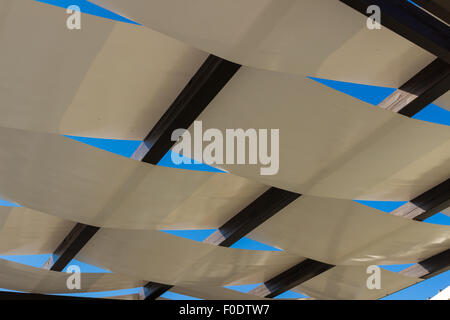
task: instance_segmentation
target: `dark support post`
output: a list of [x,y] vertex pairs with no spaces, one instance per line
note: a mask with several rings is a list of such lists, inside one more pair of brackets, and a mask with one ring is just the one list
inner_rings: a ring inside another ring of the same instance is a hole
[[210,55],[203,64],[187,85],[178,96],[133,155],[132,158],[148,163],[157,164],[172,147],[176,141],[171,141],[171,136],[175,129],[187,129],[233,76],[238,71],[241,66],[232,62]]

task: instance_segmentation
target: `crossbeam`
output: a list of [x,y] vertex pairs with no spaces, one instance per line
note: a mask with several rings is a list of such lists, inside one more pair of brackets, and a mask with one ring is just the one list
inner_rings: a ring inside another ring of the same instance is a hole
[[450,206],[450,179],[447,180],[415,198],[390,213],[394,215],[400,216],[418,221],[422,221],[439,212],[445,209]]
[[450,248],[448,250],[424,260],[410,267],[399,272],[400,274],[411,277],[426,279],[430,278],[437,275],[450,269]]
[[428,105],[447,92],[450,88],[450,65],[442,60],[438,58],[432,62],[390,95],[378,105],[381,108],[393,111],[406,116],[411,117],[419,112]]
[[229,220],[215,232],[202,242],[221,246],[228,247],[232,245],[259,226],[271,217],[302,195],[299,194],[273,187],[272,187],[264,193],[249,205]]
[[99,227],[91,226],[79,223],[77,223],[73,229],[69,233],[57,248],[44,265],[43,268],[50,270],[57,271],[63,271],[63,270],[93,236],[99,229]]
[[153,164],[157,164],[172,147],[177,142],[171,140],[172,133],[177,129],[187,129],[195,120],[239,69],[241,65],[210,55],[196,73],[158,122],[153,128],[132,156],[133,159]]
[[261,297],[272,298],[295,287],[332,268],[335,266],[310,259],[305,259],[305,260],[285,271],[259,286],[250,291],[249,294],[253,294]]

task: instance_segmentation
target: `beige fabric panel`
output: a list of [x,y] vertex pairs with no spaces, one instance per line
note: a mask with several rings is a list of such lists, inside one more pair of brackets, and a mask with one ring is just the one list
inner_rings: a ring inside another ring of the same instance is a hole
[[[139,294],[131,294],[127,295],[123,295],[117,296],[106,297],[105,299],[123,300],[140,300]],[[160,298],[159,298],[156,300],[160,300]],[[163,297],[162,299],[164,299]]]
[[0,124],[6,126],[57,132],[59,128],[59,123],[76,92],[89,67],[111,32],[115,23],[87,15],[83,15],[83,29],[74,31],[67,29],[66,24],[67,15],[65,9],[51,6],[31,0],[18,1],[14,0],[3,0],[0,16],[0,44],[2,48],[0,55],[0,111],[1,115]]
[[93,292],[125,289],[143,286],[145,282],[141,280],[136,280],[126,277],[110,273],[80,273],[81,285],[81,289],[69,289],[67,286],[67,279],[74,273],[52,271],[41,268],[32,267],[2,259],[0,259],[0,287],[6,289],[26,292],[47,294],[87,292]]
[[16,255],[41,254],[53,252],[75,225],[75,223],[29,209],[20,207],[4,207],[0,206],[0,255]]
[[322,198],[303,195],[253,231],[247,237],[285,250],[290,253],[297,254],[334,265],[390,264],[416,263],[450,248],[450,227],[414,221],[391,215],[352,201],[336,199]]
[[244,250],[214,246],[178,237],[158,231],[144,231],[109,229],[101,228],[86,245],[77,256],[78,260],[104,268],[120,274],[149,281],[182,286],[219,286],[249,284],[263,282],[303,260],[300,256],[281,252]]
[[116,23],[110,36],[92,64],[71,104],[63,117],[60,128],[60,133],[73,135],[106,138],[135,139],[143,140],[182,90],[207,57],[206,53],[197,50],[149,29],[125,23]]
[[215,228],[220,226],[264,192],[269,187],[245,179],[227,174],[195,171],[156,166],[128,159],[55,134],[41,133],[0,127],[0,197],[20,204],[26,207],[69,220],[102,227],[133,229],[202,229]]
[[227,164],[217,166],[232,173],[263,183],[303,194],[349,199],[382,200],[409,200],[447,179],[450,171],[450,127],[408,118],[392,112],[375,107],[304,77],[242,67],[198,119],[202,121],[203,132],[210,128],[216,128],[225,134],[225,130],[235,128],[252,129],[279,129],[280,140],[279,172],[274,175],[260,175],[260,168],[268,166]]
[[226,288],[222,287],[196,286],[188,287],[175,286],[169,290],[172,292],[206,300],[264,300],[266,299],[254,295],[240,292]]
[[444,210],[440,213],[442,213],[450,217],[450,208],[448,208]]
[[387,270],[381,269],[380,276],[381,276],[380,289],[368,289],[366,284],[368,277],[373,274],[367,272],[367,267],[337,266],[313,278],[294,288],[293,290],[316,299],[329,300],[373,300],[378,299],[414,284],[423,281],[420,279],[412,278],[401,275]]
[[132,18],[148,27],[166,34],[200,49],[244,65],[275,71],[328,78],[337,80],[384,86],[399,87],[434,59],[432,55],[384,27],[379,30],[369,30],[366,25],[367,18],[363,15],[339,1],[331,0],[196,0],[192,1],[178,0],[92,0],[97,4]]
[[69,30],[66,26],[67,13],[64,8],[56,7],[30,0],[3,0],[0,16],[0,66],[2,72],[0,76],[0,125],[18,128],[102,138],[133,139],[143,139],[173,101],[205,59],[207,54],[147,28],[97,17],[82,13],[80,30]]
[[434,104],[438,105],[438,106],[443,108],[449,111],[450,111],[450,92],[447,92],[447,93],[443,95],[436,100],[435,99]]

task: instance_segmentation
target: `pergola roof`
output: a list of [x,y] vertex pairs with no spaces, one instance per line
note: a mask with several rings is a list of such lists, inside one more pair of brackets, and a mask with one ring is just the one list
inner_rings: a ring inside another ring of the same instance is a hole
[[[82,29],[74,31],[64,27],[64,10],[31,1],[4,0],[0,19],[0,196],[24,207],[0,207],[0,254],[27,254],[54,253],[43,269],[0,259],[0,288],[40,294],[67,293],[66,274],[61,272],[73,258],[113,271],[105,274],[82,274],[83,292],[115,290],[143,286],[141,298],[156,299],[167,290],[204,299],[267,299],[291,289],[315,299],[378,299],[449,269],[450,227],[421,222],[426,218],[450,206],[450,127],[411,118],[433,101],[450,111],[449,92],[450,83],[448,14],[438,14],[447,7],[442,0],[417,1],[421,8],[406,1],[321,0],[281,1],[168,0],[93,0],[99,5],[139,22],[142,26],[83,15]],[[201,120],[204,128],[278,128],[280,132],[280,171],[274,175],[261,175],[257,166],[237,164],[220,165],[228,173],[193,171],[157,166],[174,145],[170,134],[179,127],[192,132],[194,120]],[[318,83],[314,77],[399,88],[376,107]],[[62,135],[102,138],[143,140],[133,156],[129,159],[70,140]],[[367,265],[416,263],[401,274],[382,269],[382,290],[367,289]],[[162,233],[161,229],[218,229],[202,243]],[[361,11],[369,1],[382,8],[382,30],[369,30]],[[352,200],[407,200],[406,204],[387,215]],[[229,247],[245,236],[281,249],[281,252],[244,250]],[[246,294],[223,288],[227,286],[264,283]],[[136,295],[115,298],[138,299]]]

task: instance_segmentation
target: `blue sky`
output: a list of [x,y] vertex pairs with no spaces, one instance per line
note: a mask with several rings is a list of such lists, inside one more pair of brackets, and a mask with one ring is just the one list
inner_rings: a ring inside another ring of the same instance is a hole
[[[311,79],[344,93],[376,106],[396,89],[391,88],[372,86],[315,78]],[[426,299],[436,294],[440,290],[450,285],[450,270],[442,274],[383,298],[383,300],[412,299]],[[130,157],[141,141],[102,139],[66,136],[67,137],[125,157]],[[65,7],[75,4],[79,6],[82,12],[127,23],[137,23],[84,0],[35,0],[43,3]],[[446,125],[450,125],[450,112],[434,104],[430,105],[413,117],[417,119]],[[0,256],[2,258],[37,267],[41,267],[51,254],[42,254],[27,256]],[[166,230],[164,231],[180,237],[201,241],[216,230],[200,230],[180,231]],[[195,170],[219,172],[219,170],[203,164],[191,165],[183,164],[179,166],[172,164],[170,152],[160,161],[159,165]],[[233,248],[257,250],[280,250],[259,242],[244,238],[236,243]],[[390,212],[403,204],[405,202],[365,201],[356,201],[360,203],[380,210],[384,212]],[[140,288],[129,288],[131,289],[96,293],[74,294],[78,296],[99,297],[137,293]],[[440,213],[426,220],[427,223],[450,225],[450,217]],[[78,264],[83,272],[110,272],[75,260],[70,264]],[[243,292],[247,292],[260,284],[229,287],[231,289]],[[306,297],[292,291],[288,291],[277,298],[297,298]],[[163,297],[174,299],[196,299],[194,298],[168,292]],[[381,266],[396,273],[410,265]],[[5,201],[0,198],[0,206],[19,206]]]

